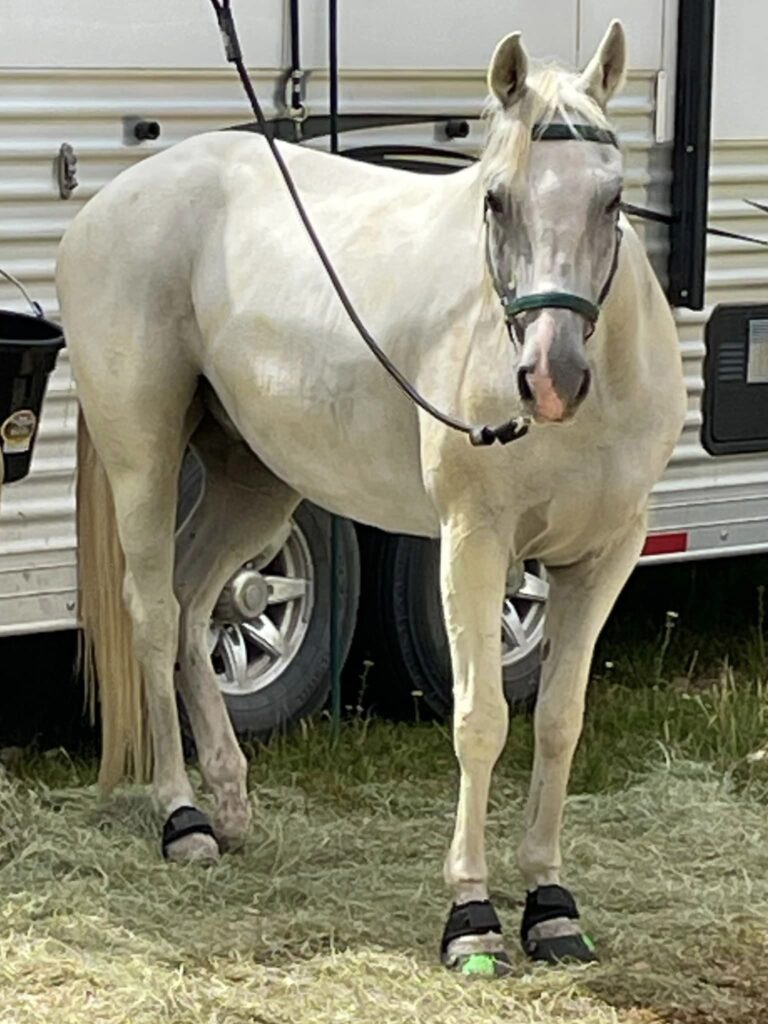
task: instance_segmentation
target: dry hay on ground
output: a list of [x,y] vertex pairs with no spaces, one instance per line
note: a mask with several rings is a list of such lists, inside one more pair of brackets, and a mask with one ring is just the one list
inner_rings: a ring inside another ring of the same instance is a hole
[[569,802],[565,852],[569,875],[604,960],[597,968],[531,969],[516,946],[521,883],[513,861],[523,807],[520,784],[504,779],[495,789],[490,825],[494,894],[514,958],[514,977],[499,982],[463,981],[437,967],[435,949],[447,903],[439,875],[452,819],[453,778],[447,777],[382,785],[373,778],[339,799],[293,785],[266,785],[254,796],[257,825],[248,849],[209,869],[183,869],[160,861],[156,825],[144,794],[127,790],[101,807],[91,786],[54,790],[0,772],[0,1024],[160,1024],[434,1024],[465,1020],[477,1024],[753,1024],[768,1019],[768,819],[762,806],[737,793],[705,768],[683,764],[656,771],[629,789]]

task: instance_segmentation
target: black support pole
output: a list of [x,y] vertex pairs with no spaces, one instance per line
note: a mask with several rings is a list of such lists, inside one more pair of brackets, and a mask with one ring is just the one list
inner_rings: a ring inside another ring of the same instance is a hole
[[[342,668],[339,605],[339,558],[340,524],[337,516],[332,515],[330,527],[330,651],[329,668],[331,680],[331,718],[333,739],[337,739],[340,731],[341,709],[341,672]],[[330,148],[332,153],[338,153],[338,21],[337,0],[329,0],[328,15],[329,50],[329,92]]]

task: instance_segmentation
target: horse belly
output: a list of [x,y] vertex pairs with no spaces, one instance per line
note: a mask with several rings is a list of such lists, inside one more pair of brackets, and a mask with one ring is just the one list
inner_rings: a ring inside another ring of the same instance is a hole
[[235,357],[221,360],[218,367],[207,368],[206,374],[244,440],[272,472],[306,498],[329,511],[390,532],[436,537],[439,532],[439,519],[424,486],[421,470],[418,418],[412,406],[394,388],[377,365],[362,379],[358,378],[354,389],[343,387],[343,372],[334,391],[298,361],[293,362],[290,373],[274,375],[274,363],[262,373],[252,362],[249,373],[241,371]]

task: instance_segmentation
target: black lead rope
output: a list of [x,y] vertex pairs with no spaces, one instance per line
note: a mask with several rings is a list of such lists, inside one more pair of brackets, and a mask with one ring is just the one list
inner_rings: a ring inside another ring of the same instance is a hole
[[383,351],[362,322],[340,281],[312,225],[286,165],[276,145],[246,69],[229,0],[211,0],[223,39],[227,61],[234,64],[259,126],[269,147],[306,231],[337,295],[349,318],[368,348],[405,394],[424,411],[447,427],[467,435],[474,446],[488,446],[496,441],[506,444],[525,435],[529,430],[522,417],[516,417],[497,427],[487,425],[473,426],[439,410],[416,390]]

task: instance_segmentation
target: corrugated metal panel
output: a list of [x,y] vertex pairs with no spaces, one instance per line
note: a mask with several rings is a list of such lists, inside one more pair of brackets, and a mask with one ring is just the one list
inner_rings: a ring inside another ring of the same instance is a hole
[[[723,555],[768,549],[768,454],[712,457],[703,450],[699,438],[703,385],[704,331],[715,304],[726,302],[764,302],[768,283],[768,249],[744,242],[710,237],[708,245],[705,310],[698,312],[679,310],[677,316],[689,396],[689,413],[683,435],[664,478],[656,490],[652,505],[652,524],[655,530],[690,530],[689,556]],[[744,198],[768,200],[768,139],[761,141],[715,143],[712,154],[709,212],[710,224],[768,240],[768,216],[745,203]]]

